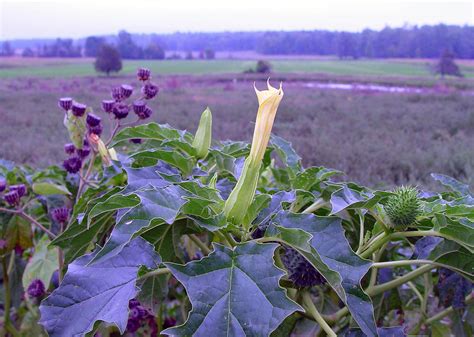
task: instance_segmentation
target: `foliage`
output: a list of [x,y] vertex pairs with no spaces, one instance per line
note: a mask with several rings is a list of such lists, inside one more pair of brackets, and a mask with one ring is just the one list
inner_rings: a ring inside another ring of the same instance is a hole
[[459,77],[463,77],[458,66],[454,61],[454,54],[448,50],[447,49],[443,51],[443,52],[438,63],[435,65],[434,70],[435,74],[439,74],[443,77],[447,75]]
[[[115,111],[115,106],[127,106],[132,87],[124,85],[111,91],[115,101],[104,100],[103,110],[116,120],[109,136],[96,133],[96,117],[90,109],[81,118],[77,103],[71,108],[66,98],[59,102],[65,112],[86,120],[87,128],[78,130],[88,142],[69,156],[80,156],[88,145],[91,153],[81,158],[81,169],[75,174],[56,166],[41,170],[0,162],[2,197],[0,202],[3,305],[3,331],[13,335],[83,336],[87,334],[153,336],[160,334],[178,336],[289,336],[292,332],[307,335],[380,336],[414,334],[459,334],[472,330],[472,296],[469,292],[474,278],[474,227],[473,196],[467,186],[453,178],[439,174],[432,176],[448,189],[439,194],[420,192],[416,198],[417,207],[402,209],[415,212],[417,221],[407,228],[392,229],[387,206],[413,199],[412,190],[381,191],[334,179],[340,172],[322,167],[304,167],[301,158],[286,139],[270,134],[283,90],[268,85],[268,89],[257,91],[259,108],[252,146],[242,142],[209,140],[212,127],[210,111],[205,112],[195,134],[158,123],[139,124],[142,104],[129,104],[137,117],[135,122],[125,123]],[[140,69],[138,73],[145,94],[151,85],[149,69]],[[27,294],[22,300],[23,287],[29,282]],[[227,210],[241,209],[240,216]]]
[[102,44],[99,48],[95,62],[94,66],[97,72],[105,72],[108,76],[112,72],[119,72],[122,68],[122,62],[121,57],[117,49],[113,45]]
[[90,36],[86,38],[84,46],[84,55],[88,57],[96,57],[100,49],[101,45],[105,43],[105,39],[100,37],[94,36]]

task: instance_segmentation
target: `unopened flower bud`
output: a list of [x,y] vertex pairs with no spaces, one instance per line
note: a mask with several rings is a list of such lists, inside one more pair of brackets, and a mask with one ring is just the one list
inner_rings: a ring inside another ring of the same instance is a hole
[[126,104],[121,103],[119,104],[115,104],[114,108],[113,109],[113,114],[114,114],[116,119],[123,119],[127,117],[130,109],[128,105]]
[[13,190],[5,194],[4,197],[5,201],[11,206],[16,206],[18,205],[20,201],[20,197],[17,191]]
[[117,102],[119,102],[123,100],[122,91],[120,87],[116,87],[112,89],[111,94],[112,98]]
[[142,88],[142,94],[144,95],[145,99],[151,99],[157,95],[159,91],[159,89],[155,84],[151,83],[146,83]]
[[72,107],[73,102],[72,98],[67,97],[59,99],[58,106],[66,111],[70,110]]
[[138,113],[136,113],[139,118],[143,120],[149,118],[152,114],[153,113],[152,109],[147,106],[146,106],[144,110],[142,112]]
[[138,100],[133,103],[133,108],[134,112],[138,115],[138,114],[143,112],[145,110],[146,106],[146,102],[142,100]]
[[52,214],[53,219],[57,222],[61,224],[65,224],[68,222],[70,213],[70,209],[66,207],[61,207],[53,209]]
[[[91,150],[89,146],[83,146],[83,148],[82,149],[78,149],[77,152],[78,156],[83,159],[84,158],[85,158],[89,155]],[[98,127],[93,127],[96,128]]]
[[138,79],[141,81],[146,81],[150,78],[151,72],[149,69],[145,68],[139,68],[137,72]]
[[212,134],[212,114],[210,109],[206,107],[206,110],[202,113],[197,131],[196,132],[192,145],[196,152],[196,156],[198,159],[205,158],[207,155],[211,144]]
[[86,118],[86,122],[88,126],[92,127],[96,126],[101,123],[101,118],[92,113],[88,113]]
[[133,87],[129,85],[125,84],[124,84],[120,86],[121,92],[121,94],[124,99],[128,98],[132,95],[133,91]]
[[115,102],[114,100],[103,100],[102,103],[102,110],[107,113],[108,113],[112,112]]
[[26,186],[23,184],[17,184],[19,185],[14,185],[10,186],[9,190],[12,191],[17,191],[17,194],[18,192],[20,198],[26,195]]
[[75,144],[69,143],[68,143],[64,145],[64,150],[66,154],[74,154],[74,153],[76,149],[74,145]]
[[28,287],[27,292],[28,296],[32,298],[39,298],[44,296],[45,294],[45,287],[43,283],[40,279],[34,279]]
[[86,105],[77,102],[73,102],[72,107],[72,112],[74,116],[79,117],[83,116],[86,110]]
[[98,125],[91,127],[88,128],[89,133],[91,134],[95,134],[99,136],[101,135],[103,131],[103,127],[102,124],[98,124]]
[[69,173],[73,174],[78,173],[82,166],[82,161],[79,157],[73,156],[63,162],[63,166],[66,170]]

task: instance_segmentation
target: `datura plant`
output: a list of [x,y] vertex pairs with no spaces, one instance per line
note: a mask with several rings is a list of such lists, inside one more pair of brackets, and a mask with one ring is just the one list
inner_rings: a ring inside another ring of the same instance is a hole
[[[142,68],[137,73],[141,91],[127,84],[112,89],[111,98],[103,101],[99,112],[70,98],[62,98],[59,102],[70,137],[62,165],[39,170],[0,160],[0,206],[2,278],[1,336],[217,336],[403,336],[408,335],[471,336],[474,326],[472,283],[474,279],[474,195],[466,184],[441,174],[431,174],[444,192],[436,193],[408,186],[382,191],[343,181],[338,171],[322,167],[303,167],[301,159],[287,141],[271,133],[283,95],[282,85],[256,91],[258,108],[252,143],[212,140],[212,115],[209,107],[204,111],[194,134],[157,123],[142,124],[153,112],[149,102],[160,93],[149,70]],[[111,120],[110,134],[104,133],[103,120]]]

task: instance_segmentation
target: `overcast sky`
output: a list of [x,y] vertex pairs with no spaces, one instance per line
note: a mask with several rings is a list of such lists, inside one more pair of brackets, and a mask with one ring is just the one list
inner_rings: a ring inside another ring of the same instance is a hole
[[231,0],[170,0],[28,0],[0,0],[0,39],[60,37],[80,37],[116,33],[122,28],[134,33],[169,33],[179,31],[226,31],[324,29],[357,31],[367,28],[379,29],[385,26],[399,27],[405,24],[434,24],[441,23],[474,25],[474,1],[440,0],[436,1],[410,0],[283,0]]

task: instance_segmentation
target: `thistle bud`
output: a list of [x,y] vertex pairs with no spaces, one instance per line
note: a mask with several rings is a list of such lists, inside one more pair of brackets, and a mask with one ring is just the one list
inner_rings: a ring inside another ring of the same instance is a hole
[[103,127],[102,124],[98,124],[98,125],[91,127],[88,128],[89,133],[91,134],[95,134],[99,136],[101,135],[103,131]]
[[116,87],[111,90],[111,95],[113,99],[117,102],[119,102],[123,100],[123,98],[122,91],[120,87]]
[[255,88],[259,105],[251,148],[250,154],[245,160],[243,169],[238,181],[225,203],[224,210],[227,220],[237,225],[241,224],[254,197],[259,177],[259,173],[263,157],[267,146],[278,107],[284,94],[281,85],[279,89],[273,87],[267,82],[267,90],[260,91]]
[[61,224],[65,224],[67,223],[69,219],[70,209],[66,207],[60,207],[52,210],[52,216],[55,221]]
[[133,91],[133,87],[129,85],[123,84],[120,88],[122,97],[125,99],[130,97],[132,95]]
[[82,165],[82,160],[78,157],[73,156],[63,162],[63,166],[68,173],[75,174],[81,169]]
[[113,112],[112,111],[114,107],[115,101],[113,100],[103,100],[101,106],[102,104],[102,110],[107,113]]
[[12,191],[16,191],[19,195],[20,198],[26,195],[26,186],[23,184],[17,184],[19,185],[14,185],[10,186],[9,190]]
[[421,205],[418,196],[418,191],[416,188],[408,186],[402,186],[395,190],[393,195],[389,197],[385,206],[385,210],[394,228],[398,230],[405,230],[406,228],[415,224],[417,218],[421,213]]
[[144,111],[146,107],[146,102],[142,100],[138,100],[133,103],[133,108],[134,112],[138,115]]
[[58,106],[63,109],[67,112],[68,111],[72,108],[73,101],[72,98],[66,97],[67,98],[63,98],[59,99]]
[[13,190],[5,194],[4,197],[5,201],[11,206],[17,206],[20,202],[20,197],[17,191]]
[[142,88],[142,94],[144,95],[145,99],[151,99],[155,97],[158,94],[159,90],[159,89],[155,84],[151,83],[146,83]]
[[211,111],[208,106],[202,114],[200,120],[198,128],[195,135],[194,140],[192,144],[193,147],[196,151],[196,157],[199,159],[205,158],[209,152],[209,148],[211,144],[212,134],[212,115]]
[[139,68],[137,72],[137,76],[140,81],[147,81],[150,77],[151,71],[149,69],[145,68]]
[[87,115],[86,122],[88,126],[92,127],[96,126],[101,123],[101,118],[92,113],[88,113]]
[[[82,159],[87,157],[90,153],[91,150],[89,146],[83,146],[83,148],[82,149],[78,149],[77,152],[78,156]],[[93,128],[98,128],[96,127],[95,127]]]
[[114,108],[113,109],[113,114],[114,114],[116,119],[123,119],[127,117],[130,109],[128,105],[126,104],[121,103],[119,104],[115,104]]
[[144,110],[142,112],[138,113],[137,114],[138,117],[143,120],[148,118],[152,115],[153,111],[152,109],[147,106],[146,106]]
[[39,298],[44,296],[46,292],[45,291],[45,287],[43,283],[40,279],[36,279],[31,282],[27,289],[27,293],[30,298]]
[[76,149],[74,145],[75,144],[69,143],[68,143],[64,145],[64,149],[65,153],[70,155],[74,153]]
[[74,116],[79,117],[83,116],[84,115],[87,108],[86,105],[77,102],[73,102],[72,105],[72,112]]

